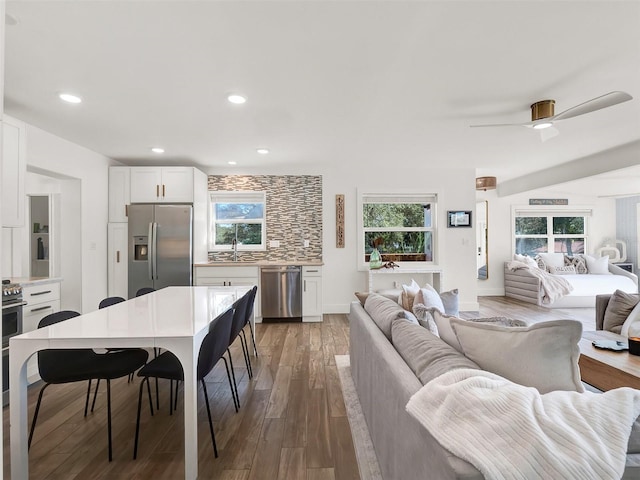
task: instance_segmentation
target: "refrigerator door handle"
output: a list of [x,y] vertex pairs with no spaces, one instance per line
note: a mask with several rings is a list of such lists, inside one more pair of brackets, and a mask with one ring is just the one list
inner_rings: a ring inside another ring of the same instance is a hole
[[158,279],[157,266],[157,230],[158,226],[157,222],[153,222],[153,246],[152,253],[153,269],[154,279]]
[[148,253],[147,251],[148,257],[147,261],[148,263],[148,270],[149,280],[153,280],[153,261],[152,263],[154,249],[153,234],[154,233],[153,228],[153,223],[150,221],[148,229]]

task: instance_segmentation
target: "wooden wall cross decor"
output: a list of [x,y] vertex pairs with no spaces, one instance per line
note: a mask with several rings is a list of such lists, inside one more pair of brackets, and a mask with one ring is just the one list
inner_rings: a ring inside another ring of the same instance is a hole
[[344,194],[336,194],[336,248],[345,248],[344,231],[345,226],[344,213]]

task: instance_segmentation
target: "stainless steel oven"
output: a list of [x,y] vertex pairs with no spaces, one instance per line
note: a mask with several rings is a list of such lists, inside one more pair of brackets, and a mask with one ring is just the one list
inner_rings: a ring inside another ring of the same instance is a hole
[[13,336],[21,334],[23,329],[23,323],[22,310],[25,303],[22,299],[22,287],[17,284],[6,283],[3,280],[2,291],[2,366],[3,372],[2,383],[3,405],[8,404],[9,388],[9,339]]

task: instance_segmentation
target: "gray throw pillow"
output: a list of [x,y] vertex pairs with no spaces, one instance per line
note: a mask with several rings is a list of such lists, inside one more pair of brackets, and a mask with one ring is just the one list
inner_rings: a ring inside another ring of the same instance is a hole
[[454,289],[447,292],[443,292],[439,294],[443,304],[445,310],[444,313],[448,315],[459,316],[459,306],[458,289]]
[[376,324],[389,340],[391,339],[391,327],[394,320],[401,318],[406,322],[404,309],[396,302],[379,294],[371,293],[367,298],[364,306],[365,310]]
[[640,296],[637,294],[630,294],[617,289],[612,295],[605,310],[603,322],[603,330],[610,331],[619,334],[625,321],[633,309],[640,302]]
[[392,325],[392,342],[396,350],[419,379],[423,385],[440,375],[456,368],[466,368],[479,369],[478,365],[467,358],[461,353],[452,348],[439,338],[420,326],[400,320],[395,320]]

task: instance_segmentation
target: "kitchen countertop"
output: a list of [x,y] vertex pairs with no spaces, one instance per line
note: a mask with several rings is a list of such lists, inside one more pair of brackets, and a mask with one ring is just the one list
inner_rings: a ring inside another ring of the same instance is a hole
[[300,261],[257,261],[253,262],[247,261],[240,261],[236,262],[230,261],[215,261],[204,263],[200,263],[194,264],[194,267],[206,267],[239,266],[295,266],[323,266],[323,261],[306,261],[302,260]]
[[16,283],[22,285],[23,287],[26,286],[43,284],[54,283],[63,281],[63,277],[10,277],[9,279],[12,283]]

